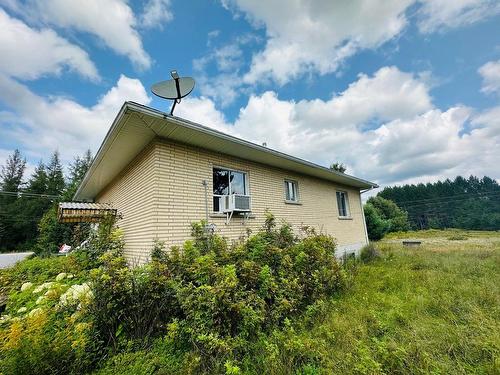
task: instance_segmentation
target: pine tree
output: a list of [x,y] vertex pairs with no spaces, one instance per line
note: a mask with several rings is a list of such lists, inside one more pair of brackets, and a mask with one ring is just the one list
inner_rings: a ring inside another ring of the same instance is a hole
[[58,196],[61,195],[65,188],[65,182],[63,172],[63,168],[61,164],[58,151],[55,151],[52,155],[50,160],[46,167],[47,179],[47,194],[54,195]]
[[18,192],[22,186],[22,181],[26,165],[26,159],[22,157],[20,152],[17,148],[11,156],[10,154],[4,166],[3,164],[0,174],[1,182],[0,186],[3,191],[12,192]]
[[73,163],[69,166],[70,176],[68,187],[64,195],[64,200],[71,200],[84,177],[92,162],[93,157],[91,152],[89,148],[82,157],[78,156],[74,159]]
[[48,187],[48,179],[45,164],[41,161],[40,161],[28,182],[26,191],[33,193],[42,194],[47,193]]

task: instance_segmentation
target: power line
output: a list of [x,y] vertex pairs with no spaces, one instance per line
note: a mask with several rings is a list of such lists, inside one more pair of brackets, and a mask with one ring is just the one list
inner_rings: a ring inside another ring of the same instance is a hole
[[0,191],[0,194],[12,196],[16,196],[18,197],[23,196],[37,198],[58,199],[62,198],[62,196],[53,195],[49,194],[42,194],[26,192],[20,192],[22,191],[17,192],[5,191]]
[[[478,195],[490,193],[500,193],[500,187],[498,187],[498,188],[490,190],[484,190],[475,192],[471,192],[455,194],[446,195],[441,197],[426,198],[414,200],[399,201],[395,198],[386,198],[398,203],[399,204],[409,203],[420,202],[438,200],[445,198],[457,197],[473,195]],[[381,195],[384,199],[383,195]]]
[[458,198],[448,197],[449,198],[444,197],[439,201],[426,202],[411,204],[398,203],[396,200],[395,203],[402,208],[415,208],[428,206],[433,205],[440,205],[452,203],[456,203],[465,201],[473,199],[488,198],[495,198],[500,197],[500,192],[496,193],[492,193],[487,195],[479,195],[468,197],[456,197]]

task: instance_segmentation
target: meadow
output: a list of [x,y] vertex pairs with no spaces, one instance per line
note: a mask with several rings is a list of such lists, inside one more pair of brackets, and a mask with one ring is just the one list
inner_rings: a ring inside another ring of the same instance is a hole
[[[500,232],[449,230],[431,230],[418,232],[392,233],[376,244],[381,256],[366,264],[358,264],[351,267],[352,276],[349,290],[331,301],[322,318],[294,328],[292,335],[279,337],[275,343],[279,350],[279,359],[271,362],[262,357],[260,370],[270,373],[294,373],[297,367],[309,369],[309,373],[376,374],[500,374]],[[422,240],[420,247],[410,248],[402,246],[402,239]]]

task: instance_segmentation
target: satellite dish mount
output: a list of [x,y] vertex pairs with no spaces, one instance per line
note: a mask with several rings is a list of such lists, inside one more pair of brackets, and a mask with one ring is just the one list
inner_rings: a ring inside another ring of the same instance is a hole
[[172,79],[170,80],[158,82],[151,87],[151,91],[157,96],[166,99],[174,101],[170,113],[172,116],[177,103],[180,103],[182,98],[190,94],[194,88],[195,82],[193,78],[189,77],[179,77],[179,76],[176,70],[172,70],[171,73]]

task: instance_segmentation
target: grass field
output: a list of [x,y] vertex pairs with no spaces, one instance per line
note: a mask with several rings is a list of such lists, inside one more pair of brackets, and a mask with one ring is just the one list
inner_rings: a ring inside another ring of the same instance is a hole
[[[293,373],[297,371],[304,373],[427,374],[500,374],[500,232],[469,232],[455,231],[429,231],[394,234],[377,244],[382,256],[372,263],[355,266],[351,288],[330,305],[320,321],[313,319],[285,334],[277,335],[270,347],[274,345],[276,358],[269,353],[258,355],[252,366],[257,372],[276,373]],[[423,239],[419,248],[406,248],[401,245],[401,238]]]

